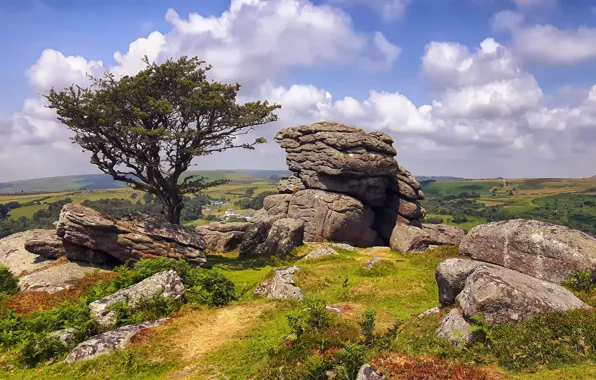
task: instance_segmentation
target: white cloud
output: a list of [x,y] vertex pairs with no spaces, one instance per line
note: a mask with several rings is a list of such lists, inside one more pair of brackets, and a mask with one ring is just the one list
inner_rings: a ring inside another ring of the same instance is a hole
[[[62,52],[51,49],[44,50],[38,60],[26,73],[30,84],[37,93],[45,94],[52,87],[59,89],[75,84],[85,86],[89,84],[87,75],[101,76],[106,70],[118,75],[131,75],[145,67],[142,58],[147,55],[150,60],[160,62],[172,57],[176,58],[183,55],[196,56],[215,67],[210,73],[214,80],[243,83],[243,94],[255,93],[263,83],[273,81],[293,68],[334,66],[343,65],[377,70],[390,68],[400,53],[400,48],[392,44],[379,32],[367,34],[356,31],[349,15],[341,10],[327,5],[316,5],[307,0],[232,0],[229,9],[218,16],[204,16],[198,13],[191,13],[185,18],[170,8],[165,16],[172,29],[166,33],[155,32],[131,42],[126,52],[117,52],[113,55],[116,65],[109,67],[99,60],[92,60],[79,56],[65,56]],[[70,134],[66,128],[57,123],[55,112],[46,108],[41,98],[26,99],[22,111],[0,121],[0,134],[8,144],[3,144],[2,155],[31,157],[27,162],[43,162],[39,157],[53,157],[46,162],[71,160],[71,153],[78,150],[74,145],[66,143]],[[292,86],[288,91],[277,94],[284,103],[290,105],[288,118],[310,120],[314,113],[324,114],[330,95],[313,89]],[[11,173],[19,177],[47,174],[47,167],[32,165],[21,171],[12,171],[13,161],[4,159],[0,163],[0,176],[3,180],[15,179]],[[60,168],[54,166],[51,174],[68,174],[64,170],[74,172],[89,171],[91,166],[81,159],[76,170],[70,164]],[[321,108],[313,111],[302,107],[307,103],[319,104]]]
[[388,22],[402,19],[404,16],[407,8],[412,2],[412,0],[330,0],[331,4],[344,5],[350,5],[355,4],[368,6],[373,8],[377,12],[379,13],[384,22]]
[[557,5],[557,0],[513,0],[516,6],[522,9],[541,7],[553,7]]
[[524,17],[521,13],[513,11],[503,11],[496,14],[493,19],[493,28],[498,31],[506,31],[511,33],[514,52],[525,59],[536,63],[550,65],[571,65],[596,59],[596,29],[583,26],[576,29],[560,29],[552,25],[530,25],[524,24]]

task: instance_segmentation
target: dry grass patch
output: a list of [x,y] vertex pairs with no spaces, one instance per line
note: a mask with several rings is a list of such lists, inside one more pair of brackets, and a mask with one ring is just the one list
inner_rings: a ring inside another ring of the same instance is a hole
[[70,304],[74,304],[88,289],[99,281],[116,278],[116,274],[112,272],[103,272],[90,274],[81,279],[70,282],[72,286],[68,288],[55,293],[50,293],[39,291],[26,291],[7,298],[0,303],[0,307],[13,310],[20,316],[29,314],[35,311],[48,310],[53,308],[64,301]]

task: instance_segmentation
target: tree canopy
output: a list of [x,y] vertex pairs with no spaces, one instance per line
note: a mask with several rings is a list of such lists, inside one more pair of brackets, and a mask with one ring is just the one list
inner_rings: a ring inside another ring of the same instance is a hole
[[91,154],[91,163],[116,180],[125,182],[132,188],[153,194],[162,202],[164,214],[171,223],[179,224],[184,194],[197,192],[211,186],[222,184],[226,180],[208,181],[202,177],[182,175],[190,166],[194,158],[234,148],[254,149],[255,145],[266,142],[262,137],[250,142],[237,142],[237,137],[246,134],[256,126],[278,120],[273,112],[281,106],[263,101],[258,101],[241,104],[235,102],[241,86],[237,84],[225,84],[207,79],[207,72],[212,68],[196,58],[182,57],[177,60],[168,60],[162,64],[150,63],[145,56],[146,68],[135,75],[118,78],[113,73],[107,73],[101,78],[90,77],[92,84],[86,88],[75,85],[60,91],[52,89],[46,97],[49,102],[49,108],[56,109],[58,120],[74,132],[73,141]]

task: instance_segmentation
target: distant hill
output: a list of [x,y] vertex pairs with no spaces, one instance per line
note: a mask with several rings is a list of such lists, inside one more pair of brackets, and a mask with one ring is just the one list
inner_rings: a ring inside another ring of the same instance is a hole
[[416,178],[419,182],[422,181],[433,180],[437,182],[443,182],[460,181],[464,181],[467,179],[462,177],[442,176],[416,176]]
[[[110,176],[103,174],[90,174],[88,175],[80,175],[51,177],[16,181],[0,183],[0,194],[20,193],[51,192],[71,190],[123,188],[127,186],[121,182],[113,180]],[[228,179],[235,183],[247,183],[266,180],[288,171],[278,170],[251,170],[243,169],[241,170],[218,170],[190,171],[185,175],[199,175],[211,180]]]

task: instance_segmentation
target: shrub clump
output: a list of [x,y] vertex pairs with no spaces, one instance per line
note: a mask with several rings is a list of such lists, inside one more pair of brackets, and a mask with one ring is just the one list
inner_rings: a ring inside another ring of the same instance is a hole
[[14,276],[9,270],[6,266],[0,266],[0,300],[12,295],[16,294],[18,291],[18,280]]
[[[77,300],[67,299],[48,310],[37,310],[24,315],[19,315],[16,310],[5,308],[0,309],[0,347],[15,353],[18,362],[26,366],[33,366],[41,362],[60,357],[80,342],[93,335],[103,332],[90,315],[88,304],[113,293],[121,289],[139,282],[159,272],[170,270],[176,270],[188,291],[188,295],[183,300],[172,300],[159,296],[143,301],[132,310],[126,303],[114,304],[111,309],[116,312],[117,326],[125,325],[165,317],[180,309],[183,303],[189,301],[211,306],[223,306],[237,299],[234,283],[217,271],[194,267],[183,261],[163,258],[144,259],[131,266],[125,265],[115,268],[115,278],[105,278],[88,287],[84,294],[80,295]],[[66,344],[51,336],[50,332],[73,327],[76,331],[74,340]],[[0,269],[0,284],[7,293],[14,292],[15,286],[14,278],[6,274]]]

